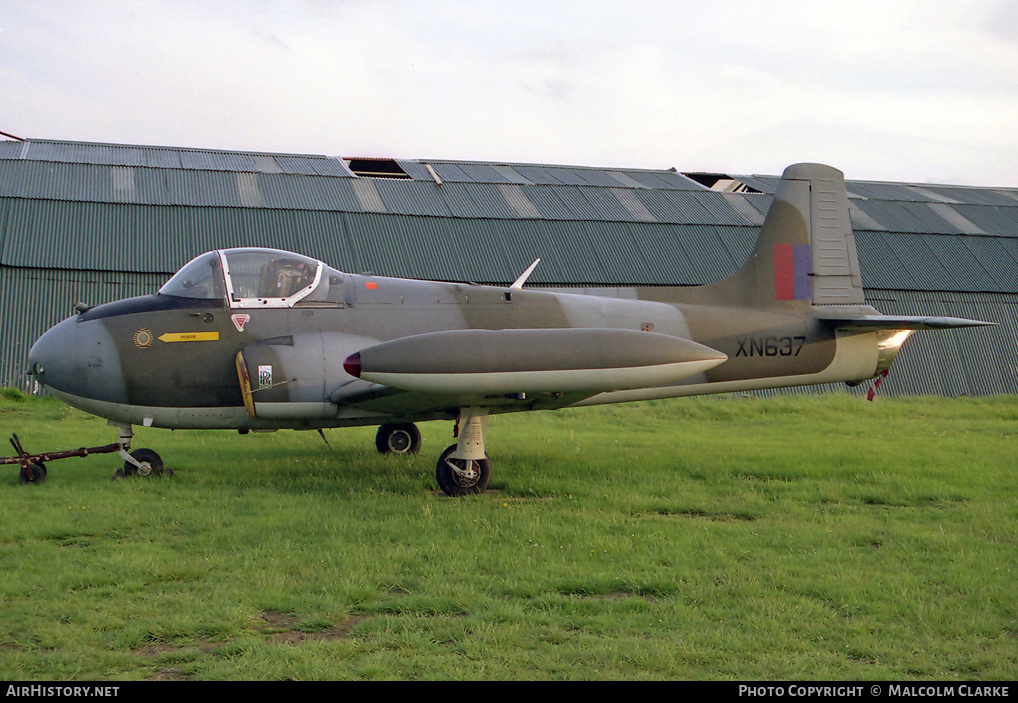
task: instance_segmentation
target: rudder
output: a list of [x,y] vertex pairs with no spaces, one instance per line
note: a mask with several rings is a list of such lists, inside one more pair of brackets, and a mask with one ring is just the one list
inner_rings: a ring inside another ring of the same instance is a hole
[[815,305],[864,304],[865,300],[854,238],[843,172],[831,167],[818,164],[801,164],[790,168],[804,171],[810,182],[810,242],[812,257],[812,285],[811,302]]

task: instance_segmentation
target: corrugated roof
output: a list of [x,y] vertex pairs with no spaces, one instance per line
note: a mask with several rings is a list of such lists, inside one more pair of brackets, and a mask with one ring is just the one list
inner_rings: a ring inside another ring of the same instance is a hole
[[[106,144],[52,140],[27,140],[23,142],[0,141],[0,159],[47,163],[77,164],[233,172],[271,173],[352,178],[356,177],[341,158],[311,154],[285,154],[155,146]],[[443,181],[470,183],[503,183],[595,186],[600,187],[649,187],[676,190],[703,190],[702,186],[674,170],[632,169],[605,169],[578,166],[435,160],[402,160],[394,160],[415,181],[434,181],[427,167],[431,166]]]
[[1018,207],[985,206],[979,205],[954,205],[954,209],[967,219],[988,233],[1000,236],[1018,237]]
[[[716,225],[679,225],[642,222],[518,219],[486,220],[482,227],[476,219],[424,217],[355,212],[242,208],[171,207],[0,198],[0,266],[171,273],[190,258],[209,249],[234,246],[268,246],[301,251],[352,271],[372,270],[380,274],[430,278],[468,278],[489,282],[507,282],[519,275],[513,253],[543,260],[533,280],[548,284],[632,285],[700,284],[718,280],[733,272],[750,253],[758,228]],[[865,231],[855,234],[865,286],[914,290],[1018,292],[1018,237],[932,236],[915,233]],[[467,256],[473,243],[494,235],[500,233],[504,258],[493,263],[498,251],[483,247]],[[417,233],[394,250],[382,243],[396,222],[402,231]]]
[[[7,265],[170,273],[194,254],[219,246],[259,245],[354,254],[330,263],[394,275],[443,278],[443,272],[490,282],[514,279],[513,253],[522,249],[541,257],[545,282],[579,284],[695,284],[717,280],[731,272],[748,256],[778,180],[775,176],[734,177],[764,192],[760,194],[714,192],[672,170],[600,169],[585,167],[431,160],[398,160],[410,179],[356,178],[340,159],[321,156],[38,141],[0,143],[0,263]],[[913,290],[1016,291],[1018,256],[1018,190],[849,181],[850,202],[865,284]],[[487,238],[487,247],[448,265],[449,250],[466,251]],[[411,255],[407,247],[409,227],[421,237]],[[402,263],[398,257],[415,257],[416,264]],[[500,252],[507,261],[489,264]]]
[[[988,234],[998,236],[1018,236],[1018,188],[983,188],[979,187],[859,181],[848,180],[846,184],[851,208],[853,226],[856,231],[881,231],[957,235]],[[780,179],[776,176],[729,176],[763,193],[773,194]],[[755,204],[760,203],[756,199],[749,201]]]
[[[574,166],[431,160],[421,160],[419,164],[431,166],[443,181],[470,183],[510,183],[521,184],[589,186],[595,187],[618,188],[648,187],[671,190],[705,190],[701,185],[674,170],[628,169],[608,169]],[[431,180],[430,174],[420,175],[410,174],[414,178]]]
[[[939,184],[926,184],[846,180],[846,185],[850,198],[864,198],[880,200],[900,200],[904,201],[961,203],[1006,206],[1015,206],[1018,202],[1018,188],[996,188]],[[764,193],[773,194],[780,180],[780,176],[764,175],[732,175],[726,177],[734,179]]]
[[[218,170],[207,168],[183,169],[14,160],[0,161],[0,197],[103,203],[127,203],[157,205],[376,212],[400,215],[516,219],[656,221],[680,224],[711,224],[717,222],[744,226],[754,223],[720,195],[703,190],[695,192],[670,188],[658,190],[645,188],[611,187],[584,185],[528,185],[508,182],[446,181],[440,186],[433,180],[406,180],[375,178],[334,178],[317,175]],[[214,159],[201,164],[214,165]]]
[[[601,169],[586,167],[431,160],[397,162],[412,178],[403,180],[354,177],[342,160],[325,156],[260,153],[47,141],[0,142],[0,197],[157,205],[316,210],[462,218],[650,222],[706,225],[759,226],[779,178],[772,176],[733,176],[764,194],[715,193],[673,170]],[[1018,189],[1011,189],[848,181],[855,230],[957,235],[1018,236]],[[443,182],[439,186],[427,168],[431,167]]]
[[0,160],[18,160],[30,162],[130,166],[152,168],[319,175],[354,177],[342,160],[322,155],[281,154],[151,146],[107,144],[49,140],[26,140],[22,142],[0,142]]
[[923,291],[1018,292],[1018,238],[978,236],[926,236],[914,233],[868,231],[856,233],[855,237],[863,282],[866,287]]
[[23,142],[17,141],[0,141],[0,159],[13,159],[17,158],[21,152]]

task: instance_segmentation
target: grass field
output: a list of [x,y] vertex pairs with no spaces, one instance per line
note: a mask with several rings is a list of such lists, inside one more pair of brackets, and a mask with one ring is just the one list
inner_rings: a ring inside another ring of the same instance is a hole
[[[438,679],[1013,680],[1018,673],[1018,398],[865,400],[835,393],[824,397],[704,398],[491,418],[488,441],[495,472],[488,494],[455,500],[436,492],[433,462],[451,440],[451,423],[424,423],[424,450],[416,457],[385,457],[374,452],[374,428],[329,431],[332,453],[314,432],[251,435],[137,429],[134,446],[154,448],[175,471],[174,478],[109,480],[121,463],[114,454],[53,462],[43,485],[19,486],[16,466],[0,475],[0,678],[11,680],[258,679]],[[62,404],[5,391],[0,398],[0,434],[17,433],[29,451],[48,451],[115,442],[115,430]]]

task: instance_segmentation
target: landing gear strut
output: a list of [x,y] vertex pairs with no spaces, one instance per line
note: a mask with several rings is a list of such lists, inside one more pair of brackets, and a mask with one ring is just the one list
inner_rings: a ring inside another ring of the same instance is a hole
[[491,462],[485,451],[485,439],[487,420],[487,409],[473,407],[461,409],[456,428],[457,443],[449,447],[443,452],[436,465],[436,478],[441,488],[447,495],[455,497],[483,493],[487,488],[491,475]]

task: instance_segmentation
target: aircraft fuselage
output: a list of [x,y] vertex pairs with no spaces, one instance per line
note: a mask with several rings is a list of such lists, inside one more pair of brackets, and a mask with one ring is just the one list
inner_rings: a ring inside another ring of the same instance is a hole
[[[651,389],[616,389],[633,397],[661,397],[775,386],[831,380],[856,380],[874,375],[877,363],[877,334],[865,335],[873,351],[852,370],[853,378],[828,378],[839,345],[831,325],[793,312],[699,305],[345,274],[334,276],[327,300],[301,301],[289,308],[230,308],[224,300],[192,299],[158,294],[97,306],[52,328],[33,348],[30,363],[43,370],[42,379],[51,390],[71,404],[123,423],[176,428],[305,428],[374,424],[389,416],[409,421],[456,417],[457,408],[484,402],[494,413],[608,402],[611,393],[548,392],[521,397],[474,397],[469,393],[412,393],[378,387],[347,374],[342,365],[348,356],[379,342],[448,330],[585,329],[635,330],[691,340],[724,353],[728,360],[687,379]],[[256,415],[247,413],[235,363],[241,351],[248,367]]]

